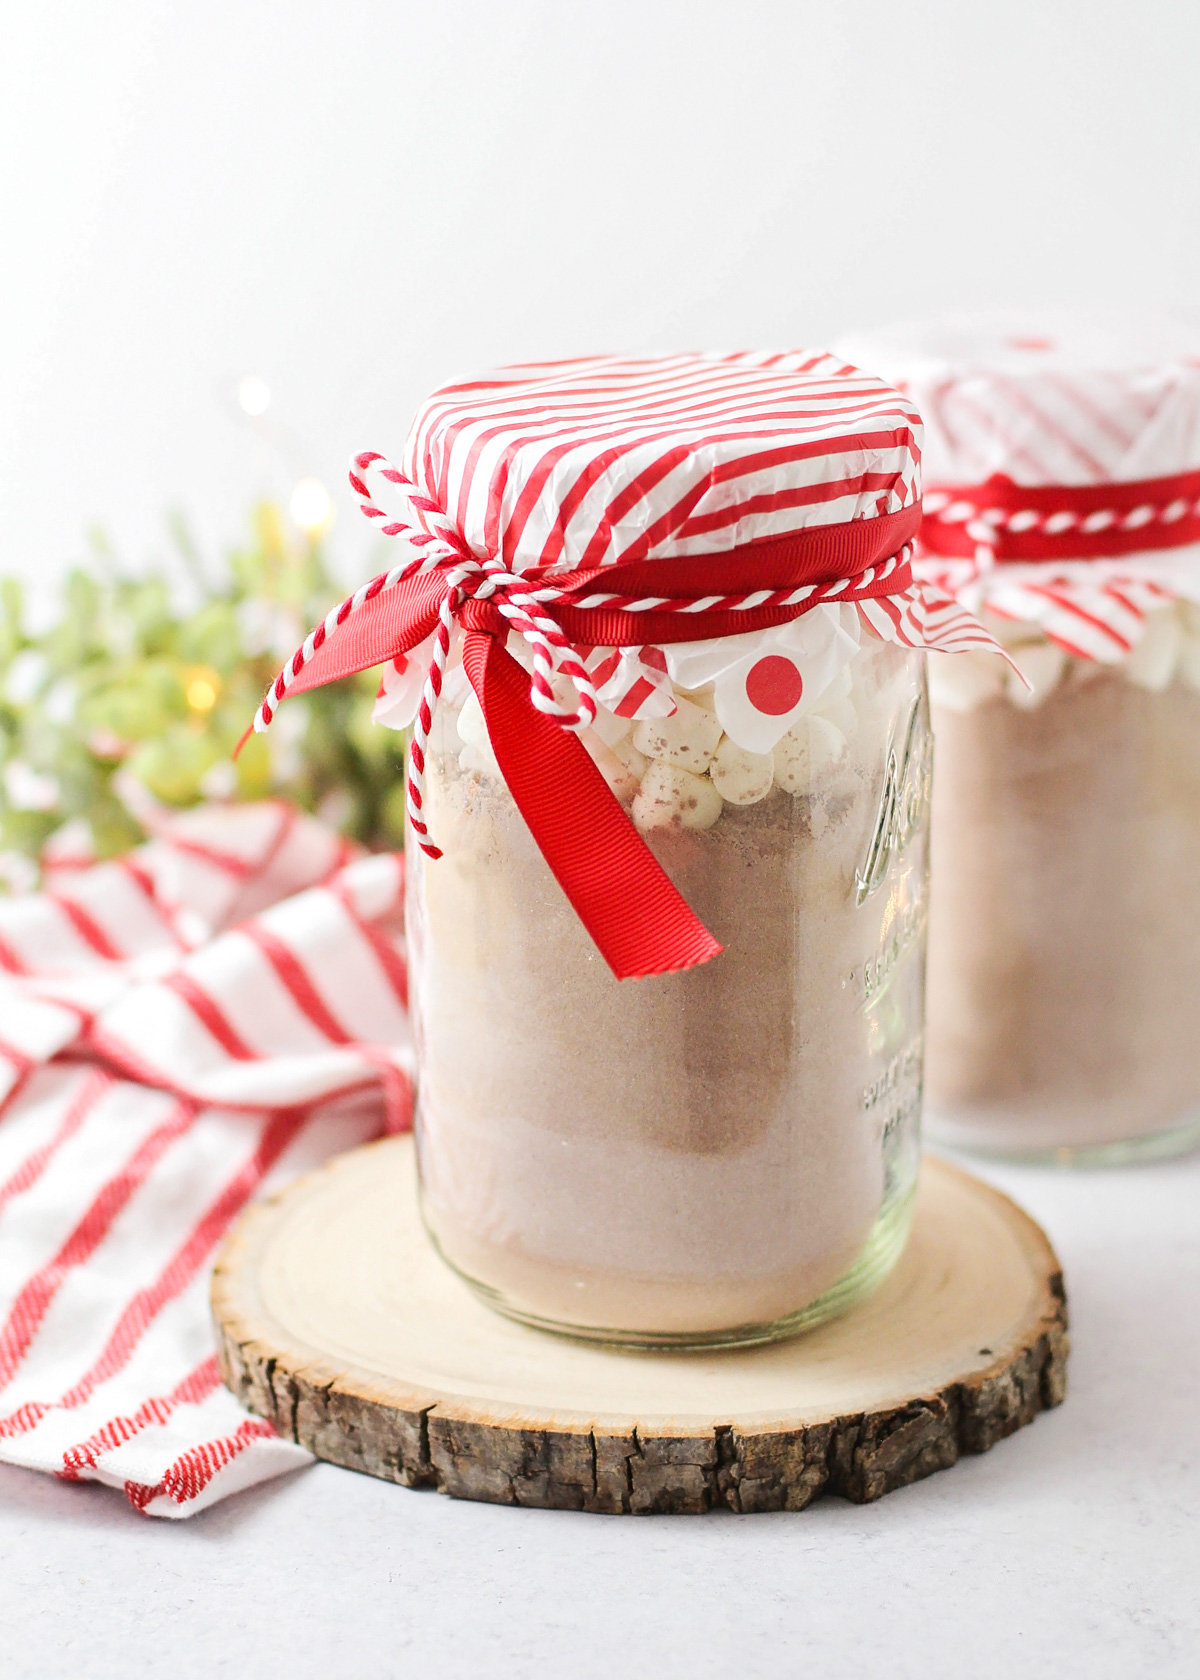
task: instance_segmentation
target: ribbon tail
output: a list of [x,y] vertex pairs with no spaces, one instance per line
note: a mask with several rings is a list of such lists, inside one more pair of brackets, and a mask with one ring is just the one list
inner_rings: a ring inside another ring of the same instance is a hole
[[286,698],[333,682],[381,664],[417,646],[431,634],[438,621],[438,610],[445,592],[445,578],[435,570],[409,578],[366,599],[340,622],[319,626],[306,646],[297,652],[268,694],[273,707]]
[[463,665],[484,713],[492,747],[508,787],[538,847],[591,938],[618,980],[685,970],[705,962],[723,949],[693,913],[620,805],[579,739],[536,709],[530,700],[528,675],[491,633],[469,630],[463,645]]

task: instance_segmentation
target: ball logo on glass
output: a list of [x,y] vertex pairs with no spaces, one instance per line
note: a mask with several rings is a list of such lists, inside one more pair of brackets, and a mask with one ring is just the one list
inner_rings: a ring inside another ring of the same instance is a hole
[[933,742],[929,721],[927,697],[924,690],[912,704],[904,732],[902,750],[897,750],[897,735],[893,735],[888,744],[883,785],[873,832],[865,861],[855,874],[856,904],[860,906],[884,884],[893,858],[902,856],[911,839],[922,830],[928,813],[932,774]]

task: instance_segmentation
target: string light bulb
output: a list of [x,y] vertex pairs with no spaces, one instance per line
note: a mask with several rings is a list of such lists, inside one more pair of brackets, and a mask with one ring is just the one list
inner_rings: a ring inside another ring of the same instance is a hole
[[211,710],[216,701],[220,684],[220,680],[216,672],[207,667],[198,667],[187,674],[185,689],[185,696],[190,709],[200,712]]
[[257,417],[265,413],[270,404],[271,398],[270,388],[260,376],[247,374],[239,381],[237,392],[239,405],[248,416]]
[[310,537],[314,538],[322,534],[332,523],[334,515],[333,502],[325,486],[316,478],[303,478],[294,486],[289,502],[289,511],[295,524]]

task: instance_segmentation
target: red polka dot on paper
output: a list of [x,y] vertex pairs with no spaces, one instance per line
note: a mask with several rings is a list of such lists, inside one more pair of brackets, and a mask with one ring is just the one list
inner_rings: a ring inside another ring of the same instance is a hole
[[770,716],[780,716],[789,712],[799,703],[803,689],[801,673],[792,660],[780,655],[768,655],[757,661],[749,670],[745,680],[745,691],[750,704],[758,711]]

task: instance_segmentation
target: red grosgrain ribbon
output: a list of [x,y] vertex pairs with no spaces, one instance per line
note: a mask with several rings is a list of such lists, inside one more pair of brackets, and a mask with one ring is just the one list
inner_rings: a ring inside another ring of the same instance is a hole
[[1154,479],[1083,486],[1020,486],[1002,474],[974,486],[935,486],[926,488],[919,541],[922,553],[958,558],[977,557],[981,547],[987,550],[989,560],[1004,563],[1087,560],[1200,543],[1200,475],[1200,471]]
[[[718,554],[631,563],[573,572],[546,570],[513,575],[497,560],[477,560],[447,531],[444,514],[436,531],[404,530],[421,555],[363,586],[310,635],[273,685],[254,723],[264,730],[284,695],[310,689],[408,653],[433,636],[434,650],[410,746],[409,810],[420,846],[432,857],[440,856],[423,819],[425,747],[456,621],[464,629],[463,665],[482,709],[493,751],[512,796],[557,880],[616,977],[631,978],[686,969],[716,956],[722,948],[682,899],[574,732],[594,720],[597,700],[576,648],[643,645],[716,638],[784,623],[826,601],[853,601],[904,592],[912,583],[908,548],[920,520],[919,502],[899,511],[835,526],[819,526]],[[533,652],[533,679],[503,645],[515,629]],[[564,711],[550,683],[553,677],[568,677],[579,699],[578,709]]]
[[618,802],[580,740],[529,704],[529,676],[506,650],[501,639],[508,629],[498,614],[495,628],[467,630],[463,645],[463,666],[481,705],[504,781],[564,892],[618,979],[684,969],[707,961],[723,949],[682,898]]

